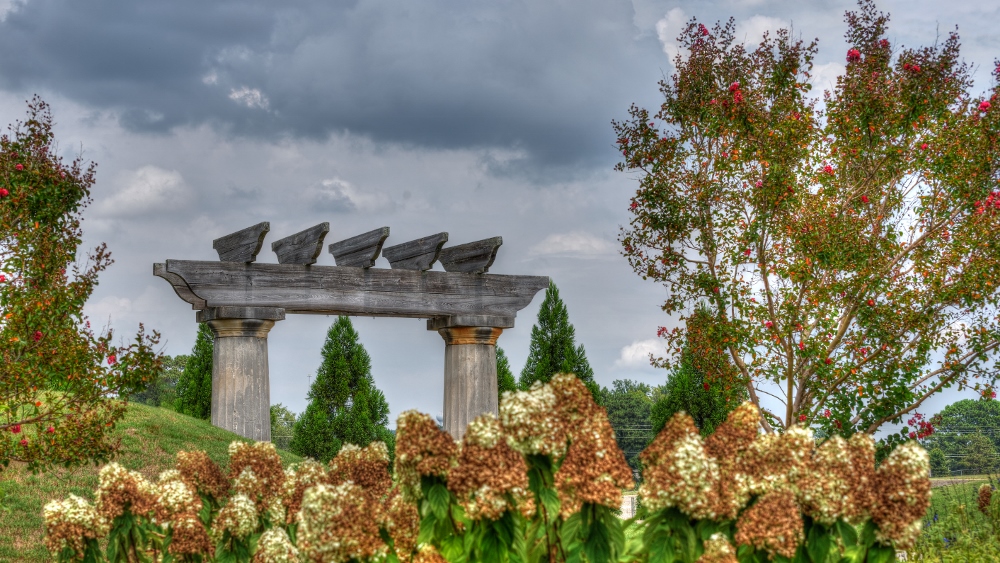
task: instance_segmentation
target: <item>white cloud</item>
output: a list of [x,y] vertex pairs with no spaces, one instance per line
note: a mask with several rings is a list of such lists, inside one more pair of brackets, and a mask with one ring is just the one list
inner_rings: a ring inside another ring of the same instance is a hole
[[336,177],[324,180],[310,190],[309,197],[318,207],[336,212],[371,211],[391,210],[397,205],[388,195],[378,191],[367,189],[360,189],[349,182],[340,178]]
[[665,355],[667,350],[661,339],[649,339],[647,340],[637,341],[625,346],[621,349],[620,356],[615,363],[615,367],[647,367],[650,365],[649,358],[651,353],[655,357],[661,357]]
[[206,85],[214,85],[218,84],[219,79],[218,74],[215,70],[213,70],[206,74],[202,78],[202,83]]
[[569,256],[586,258],[613,255],[615,248],[613,244],[606,240],[585,232],[576,231],[572,232],[551,234],[530,249],[530,254],[537,256]]
[[5,21],[7,13],[11,12],[18,7],[18,5],[24,4],[25,0],[0,0],[0,22]]
[[778,18],[759,15],[755,15],[747,19],[736,24],[735,35],[736,42],[743,42],[750,46],[759,44],[762,39],[765,32],[770,30],[772,39],[776,30],[789,27],[789,22]]
[[121,174],[116,183],[121,186],[119,190],[98,203],[95,210],[102,216],[140,215],[155,212],[172,211],[184,208],[192,202],[194,194],[178,171],[164,169],[156,166],[148,165],[135,170]]
[[238,89],[232,89],[228,97],[232,100],[251,109],[255,108],[260,109],[267,110],[269,106],[269,100],[259,89],[243,86]]
[[687,21],[687,17],[682,9],[678,8],[673,8],[662,18],[655,25],[658,38],[662,45],[663,50],[668,56],[672,62],[676,56],[680,53],[680,49],[677,43],[677,38],[683,30]]
[[810,93],[813,97],[821,98],[824,90],[834,91],[837,83],[837,78],[846,72],[846,67],[843,63],[835,62],[830,62],[823,64],[818,64],[813,67],[811,84],[814,87]]

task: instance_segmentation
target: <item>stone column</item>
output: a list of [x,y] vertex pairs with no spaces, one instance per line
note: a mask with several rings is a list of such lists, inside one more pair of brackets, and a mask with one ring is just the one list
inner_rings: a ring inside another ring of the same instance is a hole
[[496,342],[503,329],[513,327],[513,318],[476,317],[450,317],[428,320],[428,329],[438,331],[445,343],[444,394],[444,428],[457,440],[461,439],[468,423],[481,414],[488,413],[498,415],[498,398],[496,360]]
[[284,320],[284,310],[279,308],[241,307],[220,307],[206,309],[198,312],[198,321],[207,323],[214,333],[211,415],[212,424],[253,440],[270,441],[270,406],[267,334],[277,320]]

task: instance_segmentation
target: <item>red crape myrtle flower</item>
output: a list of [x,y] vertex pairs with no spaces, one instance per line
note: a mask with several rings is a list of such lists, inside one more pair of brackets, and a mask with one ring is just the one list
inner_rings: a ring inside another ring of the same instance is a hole
[[4,188],[0,188],[0,197],[5,197],[9,195],[9,191],[8,190]]
[[43,335],[41,331],[35,331],[33,335],[33,340],[37,342],[37,341],[41,340],[41,339]]
[[847,53],[847,62],[855,62],[860,61],[861,57],[861,52],[856,49],[850,49]]
[[19,163],[15,165],[15,170],[20,171],[22,171],[24,167],[23,166],[23,165]]
[[17,434],[21,432],[21,428],[20,424],[16,424],[10,427],[12,433]]
[[981,112],[985,112],[989,110],[991,106],[990,102],[985,100],[980,103],[979,107],[979,111]]
[[107,359],[107,363],[110,365],[114,365],[117,361],[116,355],[112,354],[110,355],[109,355]]

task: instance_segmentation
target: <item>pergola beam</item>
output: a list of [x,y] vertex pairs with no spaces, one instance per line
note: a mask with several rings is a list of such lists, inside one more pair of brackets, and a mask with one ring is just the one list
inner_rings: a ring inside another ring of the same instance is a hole
[[307,265],[168,260],[154,266],[154,274],[168,281],[180,298],[199,310],[211,307],[276,307],[292,313],[405,317],[430,319],[458,316],[475,316],[509,318],[528,305],[537,292],[548,287],[549,279],[543,276],[519,276],[446,272]]

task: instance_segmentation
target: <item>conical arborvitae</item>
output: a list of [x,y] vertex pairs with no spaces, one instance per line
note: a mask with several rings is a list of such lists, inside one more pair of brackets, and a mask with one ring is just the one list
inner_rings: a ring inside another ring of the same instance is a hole
[[532,329],[529,356],[520,376],[518,384],[521,389],[527,389],[536,381],[547,383],[555,374],[564,372],[573,373],[587,386],[596,400],[600,402],[600,390],[594,379],[594,373],[587,360],[584,347],[575,345],[575,331],[568,319],[568,311],[560,297],[556,285],[551,281],[538,314],[538,321]]
[[213,333],[206,323],[200,323],[195,344],[176,385],[176,411],[194,417],[209,420],[211,415],[212,380],[214,341]]
[[389,409],[384,394],[376,388],[371,373],[370,359],[348,317],[342,316],[330,327],[322,352],[322,361],[308,395],[310,401],[305,411],[296,423],[290,449],[295,453],[327,463],[346,442],[363,447],[374,441],[384,441],[388,447],[391,459],[394,448],[394,434],[387,428]]
[[497,346],[496,351],[497,374],[498,390],[498,398],[502,399],[503,393],[509,391],[517,391],[517,384],[515,378],[510,368],[509,361],[505,353],[501,347]]

